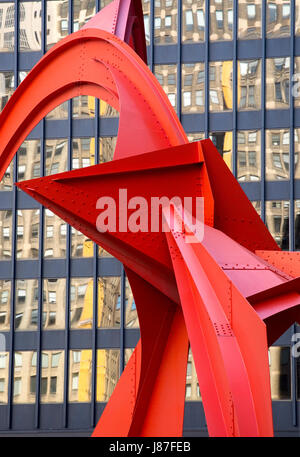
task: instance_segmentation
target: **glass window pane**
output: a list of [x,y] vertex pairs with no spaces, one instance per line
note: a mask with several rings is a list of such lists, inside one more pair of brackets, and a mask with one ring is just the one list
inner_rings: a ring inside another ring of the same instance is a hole
[[289,180],[289,170],[290,166],[289,161],[289,130],[279,129],[274,129],[270,130],[266,130],[266,180]]
[[238,39],[257,39],[261,38],[261,0],[253,0],[249,2],[249,0],[239,0],[238,12],[239,16],[238,21]]
[[125,306],[126,304],[125,312],[125,326],[128,328],[139,328],[139,323],[137,311],[136,306],[130,284],[127,278],[126,277],[125,292]]
[[228,0],[225,2],[221,2],[217,0],[210,0],[210,41],[223,40],[232,40],[232,20],[233,16],[232,12],[233,4],[232,0]]
[[289,90],[290,68],[290,57],[281,57],[279,58],[274,58],[266,59],[266,109],[278,109],[283,108],[287,109],[289,106]]
[[42,319],[43,329],[48,330],[65,329],[65,314],[66,292],[66,280],[62,278],[58,279],[43,279],[43,312]]
[[70,284],[70,327],[73,329],[88,329],[92,328],[93,314],[93,278],[72,278]]
[[41,403],[63,403],[64,385],[64,351],[59,351],[42,351],[42,357],[46,357],[49,362],[54,356],[57,363],[51,364],[53,363],[42,364],[41,375],[41,391],[40,393],[41,397],[40,399]]
[[232,61],[221,61],[217,62],[210,62],[209,67],[209,111],[223,111],[232,110]]
[[197,133],[188,133],[187,135],[189,142],[199,141],[203,139],[204,139],[204,132],[201,132]]
[[237,177],[239,181],[257,181],[261,179],[261,167],[260,158],[261,144],[260,131],[254,130],[256,131],[237,131]]
[[142,4],[144,19],[144,27],[145,31],[146,45],[149,45],[150,43],[150,1],[146,0],[142,0]]
[[[204,63],[198,63],[194,64],[182,64],[182,79],[183,83],[182,88],[182,112],[185,113],[204,112],[205,102],[204,72]],[[187,101],[187,93],[189,96]]]
[[53,120],[58,119],[62,120],[63,119],[67,119],[68,117],[68,102],[66,101],[56,107],[46,115],[46,119],[49,120]]
[[295,210],[295,250],[300,250],[300,200],[296,200],[295,203],[294,212]]
[[266,224],[271,234],[281,249],[285,250],[289,250],[289,209],[290,205],[289,201],[266,201]]
[[109,399],[118,381],[120,374],[120,350],[114,349],[97,349],[97,384],[96,401],[101,402],[107,402]]
[[238,110],[250,110],[252,109],[259,110],[261,106],[261,60],[250,60],[248,61],[239,61],[238,66]]
[[[85,23],[94,16],[96,11],[95,6],[95,0],[88,0],[84,1],[78,0],[73,0],[73,30],[74,32],[82,28]],[[102,1],[102,6],[105,6]]]
[[290,34],[290,0],[267,0],[267,8],[266,15],[267,13],[266,22],[266,32],[267,38],[275,38],[287,36]]
[[291,400],[291,374],[290,351],[290,347],[270,347],[269,352],[270,368],[271,390],[272,400]]
[[44,258],[64,258],[66,255],[66,223],[61,219],[49,210],[45,208],[44,219]]
[[9,353],[7,352],[0,352],[0,404],[6,404],[8,401],[8,384],[9,364]]
[[[177,73],[177,65],[154,65],[154,73],[157,79],[161,85],[168,97],[171,104],[175,110],[177,105],[176,98]],[[173,83],[175,79],[175,84]]]
[[17,153],[18,159],[18,163],[17,180],[22,181],[40,177],[40,140],[26,140],[20,147]]
[[[11,281],[7,280],[0,280],[0,331],[4,331],[9,330],[10,326],[10,310],[11,288]],[[1,377],[1,372],[0,375]]]
[[[92,377],[92,350],[89,349],[85,350],[78,350],[70,351],[69,364],[69,402],[91,402],[91,391],[92,387],[91,383]],[[76,357],[73,355],[76,354]]]
[[14,50],[14,2],[4,2],[0,4],[0,52],[13,52]]
[[0,112],[2,111],[10,97],[13,93],[15,88],[14,75],[15,74],[11,71],[1,71],[0,74]]
[[24,351],[20,352],[14,352],[14,371],[13,394],[13,403],[31,404],[35,403],[36,397],[36,366],[32,364],[32,359],[35,355],[36,358],[36,352],[28,351]]
[[19,51],[37,51],[41,50],[41,1],[37,1],[29,2],[19,2]]
[[64,37],[68,35],[68,22],[69,24],[68,15],[68,0],[47,0],[46,5],[46,19],[47,23],[46,42],[46,49],[49,50],[53,45],[59,41]]
[[17,280],[15,284],[16,291],[15,306],[15,330],[22,331],[29,331],[37,330],[38,320],[38,279],[28,279],[26,280]]
[[209,137],[217,149],[230,170],[232,170],[232,132],[210,132]]
[[85,95],[81,95],[72,99],[72,114],[73,118],[93,118],[95,114],[95,98],[91,96]]
[[121,281],[119,276],[112,276],[110,277],[104,277],[98,278],[98,327],[105,328],[120,328],[121,299],[120,298],[121,294],[120,285]]
[[1,229],[0,236],[1,241],[0,248],[0,260],[10,260],[11,256],[12,244],[12,210],[2,210],[0,213],[0,231]]
[[45,166],[45,175],[50,175],[59,173],[67,171],[68,146],[68,139],[46,139],[45,144],[46,161]]
[[196,370],[191,348],[189,350],[187,366],[186,383],[186,400],[189,401],[202,401]]
[[17,259],[37,259],[39,255],[39,230],[40,214],[39,210],[17,210]]
[[195,42],[204,41],[205,17],[205,0],[197,0],[192,3],[188,0],[183,0],[182,5],[182,42],[187,43],[191,43]]
[[177,6],[177,0],[161,0],[158,6],[155,1],[154,20],[154,43],[162,45],[167,44],[173,44],[177,42],[177,17],[178,13]]
[[76,258],[87,257],[92,257],[94,253],[94,243],[84,235],[80,232],[73,228],[71,228],[71,238],[72,242],[71,249],[71,253],[72,257]]

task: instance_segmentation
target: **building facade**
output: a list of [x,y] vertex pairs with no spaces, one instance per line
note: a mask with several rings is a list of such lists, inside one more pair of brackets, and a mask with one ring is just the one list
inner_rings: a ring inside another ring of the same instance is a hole
[[[118,113],[106,103],[81,95],[55,108],[35,128],[23,143],[0,184],[0,435],[35,434],[91,434],[139,338],[139,324],[132,292],[121,264],[107,253],[15,187],[14,182],[61,172],[112,160],[118,128]],[[162,86],[184,127],[190,141],[210,137],[280,246],[283,250],[300,250],[300,81],[300,0],[276,0],[261,2],[256,0],[142,0],[149,66]],[[79,29],[111,0],[74,0],[0,1],[0,111],[4,107],[12,93],[43,54],[62,38]],[[300,431],[300,358],[294,348],[300,328],[294,324],[270,349],[269,357],[275,433],[279,436],[298,435]],[[190,351],[187,368],[184,436],[207,436],[207,430],[193,358]]]

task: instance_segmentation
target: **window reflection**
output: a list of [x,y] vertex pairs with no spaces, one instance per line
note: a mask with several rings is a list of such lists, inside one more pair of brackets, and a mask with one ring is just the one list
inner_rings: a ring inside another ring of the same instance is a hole
[[284,250],[288,250],[289,246],[289,209],[290,205],[289,201],[266,201],[266,224],[271,234],[280,248]]
[[167,95],[172,106],[176,110],[177,105],[176,96],[177,74],[177,69],[176,65],[155,65],[154,72],[155,76]]
[[14,50],[14,2],[4,2],[0,4],[0,52],[13,52]]
[[290,134],[289,130],[285,129],[273,129],[271,130],[266,130],[266,180],[285,180],[289,179],[289,171],[290,165],[289,152]]
[[237,177],[239,181],[256,181],[260,180],[261,176],[261,169],[260,158],[261,144],[260,131],[256,130],[252,131],[237,131]]
[[185,397],[187,401],[200,401],[202,400],[200,391],[199,386],[195,365],[192,353],[191,348],[189,350],[187,366],[186,383],[186,395]]
[[252,204],[259,216],[261,216],[261,201],[253,201],[251,202]]
[[13,186],[13,166],[14,168],[13,161],[12,161],[6,170],[2,179],[0,182],[0,191],[8,191],[12,190]]
[[68,0],[47,0],[46,6],[47,22],[46,45],[46,49],[49,50],[53,45],[59,41],[64,37],[68,35]]
[[288,108],[289,104],[289,89],[290,67],[290,57],[282,57],[278,58],[272,58],[266,59],[266,109],[273,109]]
[[68,145],[68,139],[46,139],[45,144],[46,161],[45,166],[45,175],[50,175],[59,173],[63,172],[67,170]]
[[67,119],[68,117],[68,102],[66,101],[56,107],[46,115],[46,119],[49,120],[55,120],[60,119],[58,120]]
[[88,257],[92,257],[94,253],[94,243],[84,235],[83,234],[72,227],[71,228],[71,256],[75,258]]
[[261,38],[261,0],[239,0],[238,5],[238,12],[239,16],[238,23],[238,39],[256,39]]
[[100,163],[107,162],[113,159],[115,149],[117,140],[117,139],[116,135],[115,137],[100,137],[99,140],[99,161]]
[[1,234],[0,255],[0,259],[3,260],[10,260],[11,256],[12,242],[12,211],[10,210],[2,210],[4,211],[0,211],[0,224]]
[[173,44],[177,42],[177,17],[178,13],[177,8],[177,0],[155,0],[154,21],[154,40],[155,44]]
[[58,279],[49,279],[43,279],[43,310],[42,319],[43,329],[50,330],[65,329],[65,314],[66,292],[66,280],[62,278]]
[[0,74],[0,112],[2,111],[8,101],[10,97],[13,93],[15,87],[14,76],[13,72],[9,71],[1,71]]
[[0,352],[0,404],[6,404],[8,401],[8,384],[9,364],[9,353],[7,352]]
[[[204,112],[205,100],[205,91],[204,82],[205,80],[204,63],[198,63],[194,64],[182,64],[182,112],[185,113]],[[174,84],[176,84],[175,77],[174,79]]]
[[210,41],[223,40],[232,40],[233,16],[233,4],[232,0],[210,0]]
[[15,291],[16,295],[15,300],[15,330],[29,331],[37,330],[38,320],[38,279],[29,279],[27,280],[17,280],[16,282]]
[[198,0],[193,2],[190,0],[183,0],[182,5],[182,42],[189,43],[203,41],[205,36],[204,32],[205,28],[205,0]]
[[111,118],[118,118],[119,116],[119,112],[114,108],[103,100],[99,100],[99,113],[100,117]]
[[88,329],[92,328],[93,316],[93,278],[72,278],[70,285],[70,327],[73,329]]
[[91,395],[92,363],[92,350],[88,349],[86,350],[71,350],[69,360],[69,402],[91,402]]
[[41,397],[41,403],[63,403],[64,385],[64,351],[52,350],[54,351],[43,351],[41,357],[41,389],[40,393]]
[[232,61],[220,61],[216,62],[210,62],[209,67],[209,111],[223,111],[232,110]]
[[300,200],[296,200],[294,204],[295,218],[295,250],[300,250]]
[[266,17],[266,34],[267,38],[275,38],[287,36],[290,34],[290,0],[267,0]]
[[19,51],[39,51],[41,48],[41,1],[37,1],[29,2],[19,2]]
[[271,380],[271,390],[272,400],[287,400],[291,399],[291,374],[290,351],[290,347],[271,347],[269,350],[270,378]]
[[247,110],[254,109],[259,110],[261,106],[261,60],[248,60],[246,61],[239,61],[238,66],[238,110]]
[[81,96],[74,97],[72,100],[72,114],[73,118],[93,118],[95,114],[95,98],[91,96],[85,95],[79,95]]
[[295,7],[294,5],[295,11],[295,34],[298,35],[300,34],[300,4],[299,0],[295,0]]
[[142,0],[142,5],[144,21],[145,37],[146,41],[146,45],[149,45],[150,43],[150,1],[148,0]]
[[120,287],[121,279],[119,276],[113,276],[111,277],[104,277],[98,278],[98,327],[105,328],[120,327],[121,298],[121,291]]
[[139,323],[137,311],[136,306],[133,295],[128,278],[126,278],[125,289],[125,325],[128,328],[139,328]]
[[34,259],[38,258],[39,252],[39,226],[40,220],[39,216],[40,214],[39,210],[17,210],[17,259]]
[[300,177],[300,163],[299,161],[300,157],[299,152],[300,154],[300,140],[299,142],[300,136],[300,129],[295,129],[294,132],[294,169],[295,179],[299,179]]
[[[82,28],[84,24],[95,15],[96,10],[95,7],[95,0],[73,0],[73,31],[75,32]],[[105,6],[101,1],[102,7]],[[111,2],[107,2],[105,3],[109,3]]]
[[210,132],[209,137],[217,149],[230,170],[232,170],[232,132]]
[[199,141],[205,138],[204,133],[205,132],[201,132],[197,133],[188,133],[187,135],[189,142]]
[[[7,280],[0,280],[0,330],[3,331],[9,330],[10,326],[10,310],[11,288],[11,281]],[[0,397],[1,399],[1,394]]]
[[94,138],[77,138],[72,140],[72,169],[84,168],[85,167],[90,166],[95,164],[95,142]]
[[109,399],[119,379],[120,375],[120,349],[97,349],[97,391],[96,400],[99,402],[107,402]]
[[22,181],[35,178],[40,177],[40,140],[25,140],[17,152],[18,160],[17,180]]
[[44,216],[44,258],[62,258],[66,256],[66,240],[67,226],[65,222],[48,209],[45,209]]
[[19,403],[26,404],[35,403],[36,397],[36,361],[37,353],[32,351],[23,351],[19,352],[14,352],[14,371],[13,394],[13,403]]

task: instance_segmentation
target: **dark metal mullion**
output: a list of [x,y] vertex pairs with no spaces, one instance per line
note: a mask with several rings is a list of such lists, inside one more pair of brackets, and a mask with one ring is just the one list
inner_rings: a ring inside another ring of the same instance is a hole
[[[40,218],[39,241],[38,277],[38,310],[37,335],[36,380],[36,397],[34,421],[35,428],[39,428],[40,418],[40,399],[41,373],[42,375],[41,363],[42,347],[41,349],[42,337],[41,332],[42,332],[43,300],[43,258],[44,236],[44,209],[42,204],[39,204]],[[47,4],[46,0],[42,0],[41,5],[41,46],[42,54],[44,55],[46,51],[46,35],[45,31],[47,27],[46,19],[47,15]],[[40,175],[44,177],[44,166],[45,162],[44,158],[45,152],[45,119],[43,118],[41,122],[40,153]]]
[[[295,236],[294,197],[294,101],[292,93],[293,89],[292,80],[292,76],[294,73],[294,59],[295,37],[295,0],[291,0],[290,9],[291,13],[290,18],[290,28],[291,32],[290,41],[290,85],[289,89],[290,115],[290,143],[289,147],[290,163],[290,200],[289,223],[289,250],[295,250]],[[295,357],[292,357],[291,366],[291,375],[292,385],[291,389],[292,399],[292,423],[295,428],[298,424],[297,403],[297,361]],[[297,327],[295,323],[293,325],[293,333],[297,333]]]
[[155,0],[150,0],[150,15],[149,19],[150,37],[150,42],[149,51],[150,49],[149,56],[149,60],[148,64],[150,69],[153,74],[154,72],[154,30],[155,10],[155,6],[154,4]]
[[290,200],[289,223],[289,249],[294,251],[295,247],[295,222],[294,199],[294,133],[294,101],[292,93],[293,91],[292,77],[294,73],[294,62],[295,34],[295,0],[291,0],[290,11],[291,11],[290,20],[291,35],[290,38],[290,77],[289,98],[290,106],[289,110],[290,124],[290,134],[289,149],[290,171]]
[[182,92],[181,88],[182,84],[182,79],[181,56],[181,46],[182,24],[182,0],[177,0],[177,6],[178,10],[177,19],[177,116],[180,121],[181,119],[181,112],[182,96]]
[[[15,279],[16,263],[16,246],[17,240],[16,236],[17,228],[17,190],[16,186],[13,186],[12,195],[12,233],[11,240],[12,238],[11,265],[11,298],[10,321],[10,352],[9,359],[8,382],[8,429],[12,428],[12,410],[13,394],[14,372],[14,329],[15,311],[16,283]],[[18,56],[19,40],[19,29],[18,25],[19,19],[19,14],[18,1],[14,0],[14,28],[15,32],[14,39],[14,85],[16,90],[18,83],[18,68],[19,60]],[[13,181],[17,183],[17,153],[13,160]]]
[[266,161],[265,156],[265,104],[266,82],[266,2],[262,2],[262,13],[261,17],[262,33],[262,42],[261,77],[261,134],[261,218],[265,223],[265,213],[266,215],[265,206],[265,165]]
[[204,134],[205,138],[209,138],[209,36],[210,20],[209,22],[210,14],[210,4],[209,0],[205,0],[205,38],[204,36],[205,42],[205,68],[204,66],[205,72],[205,106],[204,129]]
[[[68,392],[69,370],[69,332],[70,296],[70,267],[71,245],[71,228],[69,224],[67,225],[66,248],[66,294],[65,323],[65,328],[64,347],[65,351],[64,366],[64,386],[63,409],[63,427],[66,428],[68,423]],[[68,150],[67,169],[71,171],[72,165],[72,100],[68,100]],[[69,30],[68,31],[70,35],[73,31],[73,2],[69,0],[68,10],[69,22],[68,26]]]
[[237,66],[237,44],[238,22],[238,0],[234,0],[233,5],[233,55],[232,78],[232,106],[233,118],[232,141],[232,172],[235,177],[237,176],[237,114],[237,93],[238,89]]
[[120,373],[121,375],[125,367],[125,337],[126,315],[126,278],[125,271],[123,265],[122,265],[120,285],[121,286],[120,295]]
[[[96,417],[96,407],[97,379],[97,333],[98,311],[98,245],[94,243],[93,248],[93,307],[92,330],[92,365],[91,388],[91,427],[95,427]],[[99,163],[99,132],[100,128],[99,123],[100,123],[99,108],[99,100],[95,97],[95,148],[94,152],[95,156],[95,165]],[[100,9],[100,0],[96,0],[96,14]]]

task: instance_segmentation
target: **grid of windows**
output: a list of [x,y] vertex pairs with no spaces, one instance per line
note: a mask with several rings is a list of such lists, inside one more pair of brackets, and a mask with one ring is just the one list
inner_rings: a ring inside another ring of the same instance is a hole
[[[6,349],[0,356],[0,409],[0,429],[93,429],[139,337],[139,324],[134,299],[123,269],[119,262],[80,233],[14,187],[14,182],[83,167],[110,160],[113,156],[118,128],[118,113],[105,103],[82,95],[57,107],[31,132],[7,170],[0,186],[0,330],[6,339]],[[282,249],[300,250],[300,197],[298,147],[300,131],[299,63],[300,59],[300,0],[274,0],[264,2],[253,0],[142,0],[149,66],[166,92],[191,142],[210,137]],[[81,28],[95,13],[112,0],[71,0],[0,1],[0,112],[4,107],[13,91],[43,54],[66,35]],[[300,381],[300,359],[291,358],[291,337],[298,329],[294,325],[270,351],[270,370],[274,415],[279,401],[281,414],[287,415],[284,430],[294,431],[297,426],[297,403]],[[194,363],[190,351],[187,369],[185,434],[192,429],[205,434],[205,421]],[[28,405],[26,423],[20,409],[23,404]]]

